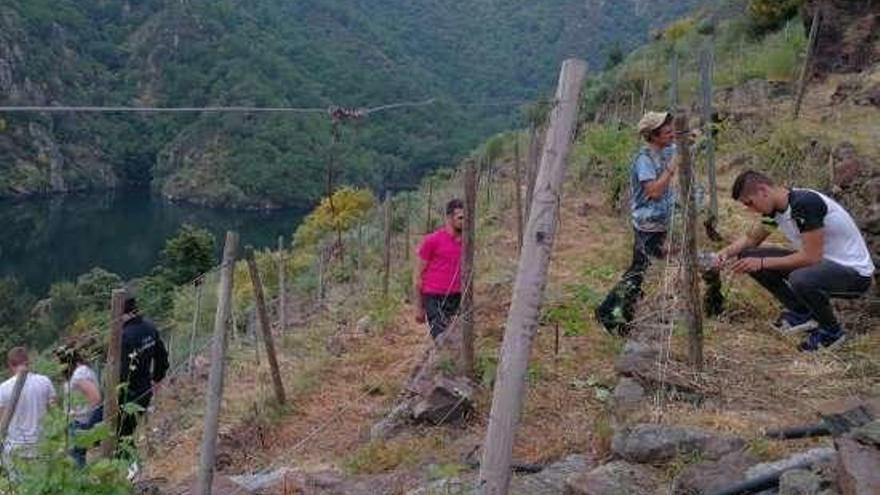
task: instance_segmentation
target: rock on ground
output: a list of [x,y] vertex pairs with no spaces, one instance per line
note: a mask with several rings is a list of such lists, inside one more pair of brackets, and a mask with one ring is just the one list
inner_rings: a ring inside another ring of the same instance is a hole
[[616,455],[632,462],[655,464],[666,462],[678,456],[698,453],[706,460],[716,460],[729,453],[742,449],[745,445],[744,440],[732,436],[719,434],[704,430],[665,425],[647,424],[638,424],[627,430],[617,432],[612,439],[612,452]]
[[880,450],[876,446],[863,444],[852,438],[842,437],[835,441],[838,451],[838,484],[843,495],[875,495],[880,494]]
[[654,494],[660,483],[660,477],[656,471],[647,466],[620,461],[615,461],[596,468],[591,471],[573,476],[567,480],[565,495],[605,495]]
[[717,461],[704,461],[693,464],[685,468],[675,479],[673,493],[677,495],[697,495],[705,493],[711,493],[717,490],[736,484],[745,480],[745,474],[749,467],[757,463],[756,458],[744,451],[737,451],[726,455]]

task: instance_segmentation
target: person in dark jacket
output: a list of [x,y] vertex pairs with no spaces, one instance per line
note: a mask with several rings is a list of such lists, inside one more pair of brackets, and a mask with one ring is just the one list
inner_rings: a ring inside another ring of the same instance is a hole
[[[119,399],[121,407],[119,429],[120,444],[133,444],[133,436],[141,413],[133,410],[144,411],[149,407],[155,388],[164,378],[169,367],[168,352],[155,326],[140,315],[135,298],[129,296],[124,305],[120,375],[121,390]],[[138,407],[125,406],[132,403]]]

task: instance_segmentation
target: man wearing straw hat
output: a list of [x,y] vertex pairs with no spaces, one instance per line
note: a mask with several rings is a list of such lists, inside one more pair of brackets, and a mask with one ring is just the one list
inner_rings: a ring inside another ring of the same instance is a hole
[[595,311],[596,318],[610,334],[623,335],[629,332],[628,325],[633,317],[634,306],[641,294],[641,287],[645,273],[651,262],[651,257],[660,258],[666,254],[665,244],[668,226],[674,204],[674,195],[671,185],[676,169],[672,159],[675,153],[672,115],[668,112],[647,112],[638,123],[638,133],[645,142],[633,159],[630,175],[631,189],[631,213],[634,235],[632,261],[621,279]]

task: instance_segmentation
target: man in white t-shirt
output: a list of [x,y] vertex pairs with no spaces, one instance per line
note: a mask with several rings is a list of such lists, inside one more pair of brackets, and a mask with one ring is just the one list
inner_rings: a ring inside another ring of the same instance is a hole
[[[723,264],[733,257],[739,257],[729,265],[735,273],[747,273],[779,300],[786,308],[774,325],[783,332],[809,331],[809,337],[798,347],[803,351],[812,351],[837,345],[845,341],[845,332],[835,315],[829,297],[858,297],[870,288],[875,266],[862,235],[849,213],[833,199],[810,189],[787,188],[776,184],[764,174],[749,170],[740,174],[733,185],[732,197],[751,210],[764,216],[764,223],[719,252],[719,262]],[[792,249],[776,247],[759,247],[771,233],[767,226],[777,227],[789,241]]]
[[[49,407],[54,401],[56,396],[53,384],[46,376],[28,372],[22,390],[9,426],[8,432],[3,447],[3,460],[6,465],[13,457],[24,458],[33,458],[37,455],[36,447],[41,438],[42,428],[42,421]],[[0,385],[0,415],[4,414],[7,407],[11,407],[13,391],[16,380],[16,375],[22,370],[26,371],[29,363],[27,351],[24,347],[15,347],[8,352],[7,362],[13,376]]]

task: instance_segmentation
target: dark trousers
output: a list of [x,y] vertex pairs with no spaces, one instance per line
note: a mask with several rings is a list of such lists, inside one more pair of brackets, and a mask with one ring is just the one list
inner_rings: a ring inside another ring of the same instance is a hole
[[[836,328],[839,324],[830,302],[830,298],[854,298],[860,296],[870,288],[872,278],[862,276],[855,269],[824,259],[817,264],[792,270],[775,270],[765,269],[749,274],[753,278],[789,310],[803,314],[808,314],[824,328]],[[774,247],[758,247],[744,250],[739,257],[761,257],[765,258],[782,257],[794,253],[789,249]]]
[[459,293],[444,295],[422,294],[422,297],[427,319],[430,329],[430,333],[433,339],[437,339],[447,328],[457,314],[460,306],[461,296]]
[[631,264],[624,274],[621,281],[629,283],[639,291],[643,282],[645,274],[651,263],[651,258],[662,258],[664,255],[663,246],[666,239],[666,232],[646,232],[634,229],[634,237],[632,259]]
[[641,295],[641,288],[645,274],[651,263],[651,258],[662,258],[664,254],[663,246],[666,239],[666,232],[647,232],[634,229],[634,236],[632,258],[631,264],[619,281],[596,309],[595,314],[598,321],[610,332],[623,335],[628,332],[627,325],[633,320],[635,305]]
[[[71,433],[74,438],[76,436],[77,432],[88,431],[103,420],[103,407],[102,405],[95,408],[86,422],[74,421],[71,424]],[[86,462],[87,447],[83,446],[74,446],[71,450],[71,455],[78,467],[84,467]]]
[[126,412],[127,404],[133,404],[137,406],[133,408],[145,410],[149,407],[152,397],[152,393],[148,391],[137,394],[131,394],[131,397],[120,396],[120,413],[118,429],[119,448],[116,457],[130,459],[134,449],[134,433],[137,427],[138,421],[143,412],[139,411]]

